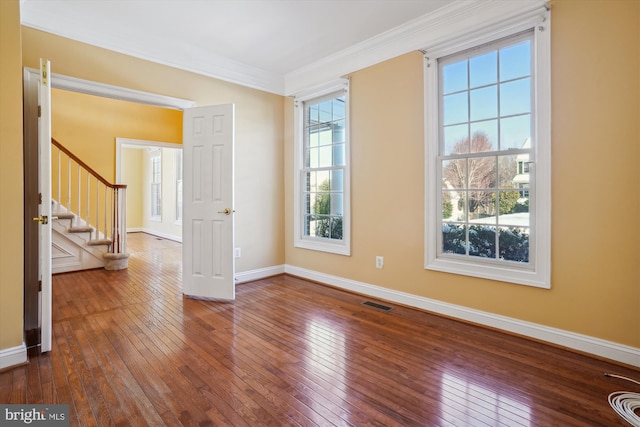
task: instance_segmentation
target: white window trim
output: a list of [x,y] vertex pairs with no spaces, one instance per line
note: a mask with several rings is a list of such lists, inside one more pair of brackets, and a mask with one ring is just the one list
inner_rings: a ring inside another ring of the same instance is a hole
[[[294,247],[350,256],[350,221],[351,217],[350,210],[350,133],[349,100],[349,87],[347,79],[341,79],[336,82],[332,82],[310,91],[295,95],[294,120],[294,198]],[[343,231],[343,237],[341,241],[334,241],[307,236],[303,236],[302,229],[303,200],[301,196],[301,171],[303,167],[304,121],[304,102],[341,90],[345,91],[345,124],[346,128],[345,137],[345,155],[346,163],[344,168],[343,217],[342,227]]]
[[[551,289],[551,125],[550,12],[545,9],[478,30],[463,37],[459,37],[425,50],[425,65],[424,69],[425,85],[425,237],[425,269],[470,276],[543,288]],[[437,181],[436,163],[438,154],[439,110],[438,65],[436,59],[518,33],[534,27],[534,73],[536,77],[534,83],[534,96],[536,108],[532,132],[536,139],[534,151],[536,174],[536,198],[530,231],[535,234],[535,245],[530,248],[531,269],[518,268],[515,263],[513,267],[500,263],[489,265],[465,259],[454,259],[438,256],[437,240],[436,236],[440,233],[437,207],[439,185]]]

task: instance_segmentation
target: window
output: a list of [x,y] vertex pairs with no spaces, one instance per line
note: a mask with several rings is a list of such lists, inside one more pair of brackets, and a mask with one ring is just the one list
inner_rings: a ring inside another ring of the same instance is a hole
[[160,219],[162,210],[162,190],[161,186],[162,168],[161,149],[154,149],[150,155],[150,192],[151,190],[150,198],[151,202],[150,204],[151,210],[150,214],[152,219]]
[[183,174],[182,149],[175,149],[175,159],[176,181],[176,221],[180,222],[182,221],[183,203]]
[[296,156],[295,245],[304,248],[349,255],[349,202],[348,91],[342,88],[323,95],[296,100]]
[[426,201],[425,268],[541,287],[550,287],[550,164],[549,25],[543,22],[529,22],[508,33],[499,30],[451,48],[436,48],[426,53],[426,150],[427,172]]

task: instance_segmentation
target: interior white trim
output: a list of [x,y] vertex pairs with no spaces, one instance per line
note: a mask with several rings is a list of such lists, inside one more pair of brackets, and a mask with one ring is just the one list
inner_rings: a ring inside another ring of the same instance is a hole
[[366,283],[327,274],[290,265],[285,265],[285,273],[333,286],[357,293],[387,301],[405,305],[470,322],[494,328],[590,354],[633,366],[640,367],[640,348],[633,347],[577,333],[478,310],[406,293]]
[[237,284],[258,280],[277,275],[285,273],[285,265],[278,265],[274,266],[240,272],[236,272],[235,277]]
[[0,350],[0,370],[11,367],[20,365],[25,363],[28,361],[27,354],[27,349],[24,341],[21,345],[13,347]]
[[[53,88],[67,90],[97,96],[151,105],[164,108],[182,110],[195,106],[195,102],[188,100],[151,93],[106,84],[72,77],[53,73],[51,75],[51,83]],[[39,74],[38,70],[30,68],[24,68],[30,73]]]

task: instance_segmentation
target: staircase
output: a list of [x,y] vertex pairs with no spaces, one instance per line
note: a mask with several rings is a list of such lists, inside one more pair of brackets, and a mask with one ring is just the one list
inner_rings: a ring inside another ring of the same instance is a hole
[[126,251],[126,185],[109,183],[56,140],[52,140],[52,274],[96,268],[104,268],[110,270],[118,270],[127,268],[129,255]]

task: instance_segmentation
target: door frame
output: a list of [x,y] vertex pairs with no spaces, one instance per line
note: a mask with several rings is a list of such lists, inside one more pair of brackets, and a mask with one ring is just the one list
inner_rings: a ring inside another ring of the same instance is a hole
[[[50,73],[51,88],[71,91],[80,93],[149,105],[182,111],[195,105],[194,101],[177,98],[125,88],[63,75],[54,73]],[[34,345],[40,345],[43,329],[51,330],[52,324],[51,311],[44,313],[38,313],[40,329],[35,338],[39,342]],[[24,170],[25,187],[24,191],[26,212],[26,197],[29,190],[26,186],[27,182],[38,187],[39,183],[38,168]],[[31,237],[25,236],[24,244],[25,264],[27,263],[27,254],[39,253],[39,240]],[[38,301],[40,297],[38,287],[29,286],[25,277],[24,285],[25,301]],[[23,114],[33,113],[38,107],[38,99],[23,95]],[[23,79],[26,84],[26,80],[40,82],[40,69],[25,67]],[[27,319],[26,309],[23,315],[23,328],[26,332],[26,327],[32,328],[32,318]],[[26,133],[24,139],[25,151],[35,149],[29,142]],[[49,289],[43,289],[41,293],[51,295],[50,280],[42,282],[48,284]],[[32,155],[38,156],[38,148],[36,144],[35,151]],[[28,332],[33,337],[35,332]],[[28,216],[25,211],[25,221]],[[37,140],[37,127],[36,129],[36,142]]]

